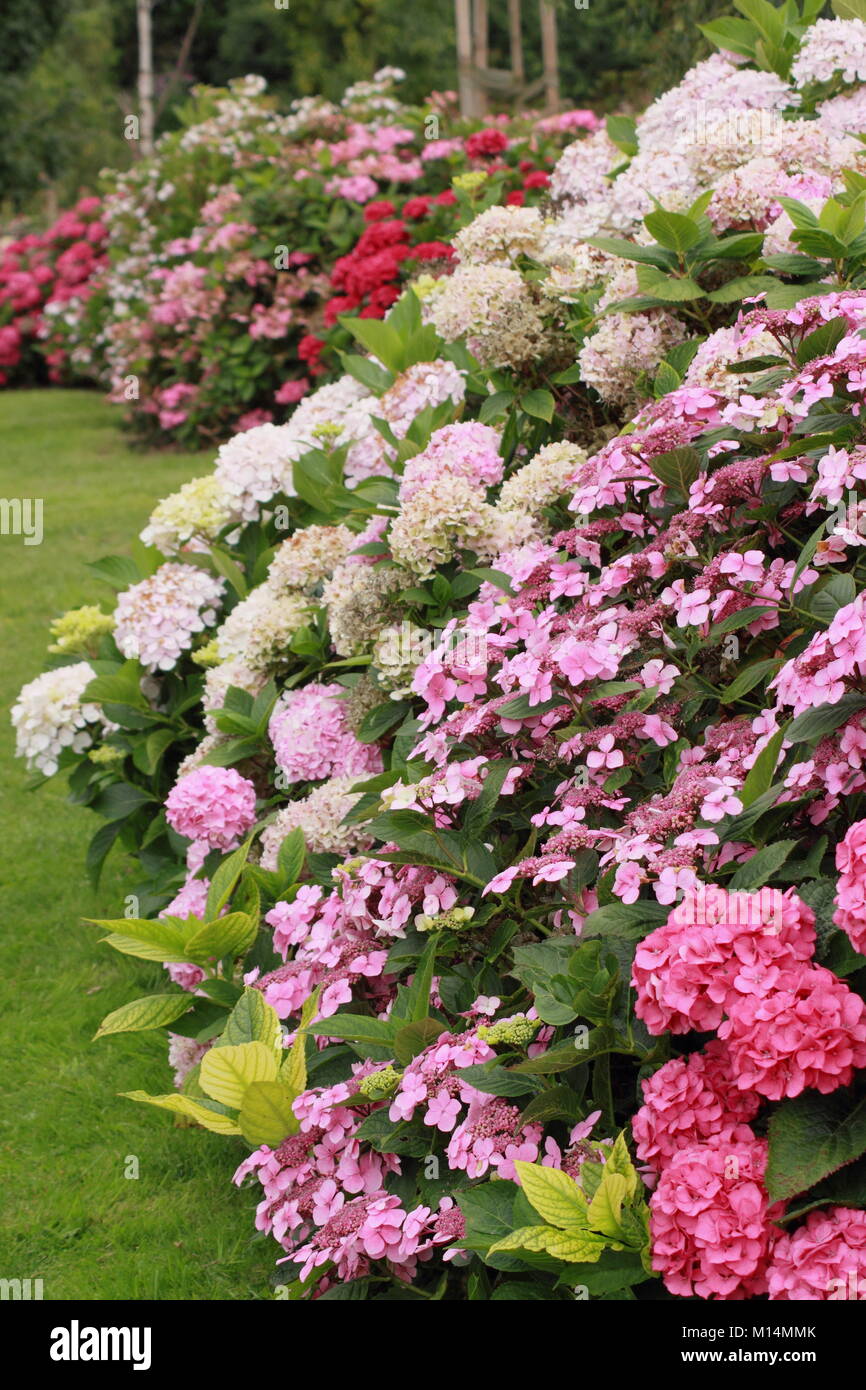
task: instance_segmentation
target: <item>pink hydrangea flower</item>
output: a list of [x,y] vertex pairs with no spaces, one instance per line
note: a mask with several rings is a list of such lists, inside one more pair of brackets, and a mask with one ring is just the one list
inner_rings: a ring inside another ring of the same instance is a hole
[[771,1209],[763,1181],[767,1155],[766,1141],[738,1142],[723,1134],[704,1143],[678,1151],[663,1172],[650,1201],[653,1268],[660,1273],[669,1292],[677,1296],[722,1299],[754,1297],[767,1292],[766,1272],[773,1240],[777,1232],[772,1219],[781,1213],[778,1207]]
[[739,1087],[776,1100],[799,1095],[804,1089],[816,1089],[824,1095],[851,1082],[855,1070],[866,1066],[866,1006],[860,996],[853,993],[843,981],[822,966],[800,967],[784,971],[768,994],[746,993],[728,1003],[728,1018],[719,1029],[719,1037],[727,1042],[731,1063]]
[[774,1245],[772,1259],[767,1271],[770,1299],[774,1301],[819,1301],[866,1300],[866,1211],[843,1207],[831,1207],[826,1210],[809,1212],[803,1225],[792,1232],[784,1232]]
[[286,784],[302,781],[317,781],[334,776],[346,777],[372,774],[382,770],[381,752],[376,744],[363,744],[353,734],[348,723],[342,687],[313,683],[300,688],[284,692],[274,708],[269,725],[269,734],[282,777]]
[[727,893],[724,889],[700,886],[686,891],[682,901],[671,912],[666,923],[648,935],[636,949],[632,982],[637,991],[636,1012],[653,1034],[717,1030],[729,1005],[740,995],[761,997],[776,987],[783,970],[789,970],[812,957],[815,945],[814,914],[790,889],[784,894],[767,888],[758,893]]
[[748,1141],[752,1135],[747,1126],[760,1109],[761,1101],[757,1094],[739,1090],[725,1045],[713,1039],[704,1051],[685,1058],[672,1058],[642,1084],[643,1104],[631,1121],[638,1159],[661,1171],[677,1152],[725,1133],[735,1141]]
[[866,820],[861,820],[852,825],[836,848],[836,866],[840,873],[837,885],[835,924],[846,932],[854,949],[866,955]]
[[234,769],[205,765],[183,776],[172,789],[165,803],[166,819],[177,833],[190,839],[204,841],[211,849],[228,850],[236,847],[254,822],[256,813],[256,794],[254,785]]

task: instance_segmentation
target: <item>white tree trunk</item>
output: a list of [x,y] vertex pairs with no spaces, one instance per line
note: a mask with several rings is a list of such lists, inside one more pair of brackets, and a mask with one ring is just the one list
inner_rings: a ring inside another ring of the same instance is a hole
[[147,156],[153,153],[154,145],[154,83],[152,49],[152,0],[137,0],[138,54],[138,94],[140,121],[140,147],[143,155]]

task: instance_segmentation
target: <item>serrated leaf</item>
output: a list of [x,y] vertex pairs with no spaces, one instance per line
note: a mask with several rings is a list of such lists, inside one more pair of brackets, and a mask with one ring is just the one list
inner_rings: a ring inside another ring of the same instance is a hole
[[281,1036],[280,1022],[275,1010],[265,1000],[262,992],[249,986],[245,986],[242,994],[229,1015],[224,1030],[214,1046],[219,1047],[234,1046],[250,1042],[260,1042],[273,1052],[278,1048]]
[[784,1102],[771,1117],[769,1129],[769,1153],[765,1182],[772,1201],[787,1200],[798,1193],[803,1192],[866,1152],[866,1100],[853,1101],[850,1089],[846,1088],[825,1097],[810,1090],[794,1099]]
[[213,958],[236,957],[245,954],[255,939],[257,931],[257,923],[246,913],[234,912],[203,925],[190,935],[185,943],[186,959],[203,965]]
[[796,845],[796,840],[777,841],[759,850],[745,863],[740,865],[730,880],[728,886],[730,891],[752,891],[765,885],[789,857]]
[[621,1209],[629,1191],[629,1183],[625,1175],[610,1170],[606,1166],[599,1186],[589,1205],[587,1219],[589,1226],[594,1230],[613,1239],[622,1239],[620,1220]]

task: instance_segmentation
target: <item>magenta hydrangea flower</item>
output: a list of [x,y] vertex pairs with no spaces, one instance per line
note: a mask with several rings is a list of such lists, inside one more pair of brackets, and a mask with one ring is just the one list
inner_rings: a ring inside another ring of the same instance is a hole
[[404,1231],[407,1214],[397,1197],[381,1192],[366,1196],[361,1196],[341,1206],[291,1258],[303,1266],[300,1277],[305,1280],[322,1264],[334,1262],[338,1278],[345,1281],[360,1277],[368,1271],[370,1260],[384,1259],[396,1273],[409,1278],[414,1271],[415,1257],[420,1242],[416,1233]]
[[728,1005],[740,995],[765,995],[775,987],[781,972],[811,959],[815,947],[814,914],[790,889],[785,894],[767,888],[758,893],[728,893],[724,889],[701,886],[686,891],[682,901],[671,912],[665,924],[648,935],[636,950],[632,983],[637,991],[636,1012],[652,1034],[714,1031],[719,1027]]
[[205,765],[187,774],[175,784],[165,803],[166,819],[177,833],[190,839],[204,841],[211,849],[228,850],[234,848],[256,820],[256,793],[253,784],[234,769]]
[[684,1058],[672,1058],[642,1084],[644,1103],[632,1120],[632,1130],[638,1158],[660,1172],[680,1149],[692,1147],[723,1133],[738,1141],[751,1139],[748,1123],[760,1109],[761,1101],[758,1095],[738,1089],[728,1053],[723,1043],[713,1039],[703,1051]]
[[[543,1126],[536,1123],[521,1125],[519,1108],[500,1097],[483,1095],[471,1102],[466,1119],[454,1130],[447,1148],[448,1164],[453,1169],[464,1170],[470,1178],[480,1178],[491,1168],[499,1178],[515,1180],[517,1175],[514,1163],[517,1159],[532,1163],[538,1158]],[[461,1108],[455,1099],[453,1103],[456,1113]]]
[[301,781],[317,781],[334,776],[346,777],[372,774],[382,770],[381,754],[377,745],[360,743],[349,727],[342,687],[313,683],[299,689],[284,692],[274,708],[269,725],[269,734],[282,778],[287,785]]
[[727,1042],[731,1063],[739,1087],[774,1100],[796,1096],[806,1089],[815,1089],[825,1094],[850,1083],[856,1069],[866,1066],[866,1005],[840,978],[821,966],[802,967],[784,972],[770,994],[744,994],[729,1005],[729,1016],[719,1029],[719,1037]]
[[866,820],[861,820],[852,825],[836,848],[836,866],[840,873],[837,886],[835,924],[846,932],[854,949],[866,955]]
[[771,1209],[763,1181],[767,1155],[766,1141],[737,1142],[722,1134],[705,1143],[678,1151],[665,1169],[650,1200],[653,1268],[660,1273],[669,1292],[678,1296],[723,1299],[754,1297],[767,1291],[766,1271],[772,1243],[778,1231],[772,1222],[781,1212],[779,1204]]
[[819,1301],[866,1300],[866,1211],[843,1207],[832,1207],[826,1210],[809,1212],[804,1224],[791,1233],[785,1232],[774,1245],[772,1259],[767,1271],[770,1299],[776,1301]]

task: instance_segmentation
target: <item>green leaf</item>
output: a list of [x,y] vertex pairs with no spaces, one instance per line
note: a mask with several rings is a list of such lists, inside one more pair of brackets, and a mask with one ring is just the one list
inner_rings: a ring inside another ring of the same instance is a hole
[[633,117],[622,115],[611,115],[606,118],[606,133],[611,142],[630,158],[638,153],[638,140],[636,122]]
[[407,701],[389,701],[375,707],[365,715],[357,732],[358,739],[363,743],[372,743],[378,741],[386,732],[399,723],[412,708]]
[[724,286],[706,295],[707,299],[712,303],[721,304],[730,304],[761,293],[775,287],[778,283],[775,277],[760,275],[750,275],[729,280]]
[[[638,285],[642,294],[666,303],[686,302],[701,297],[704,293],[700,285],[692,277],[667,275],[652,266],[639,265],[637,272]],[[613,306],[615,312],[617,306]]]
[[565,1038],[537,1056],[521,1061],[509,1069],[511,1073],[523,1075],[547,1075],[569,1070],[607,1052],[617,1050],[615,1033],[609,1027],[596,1027],[583,1034]]
[[652,472],[663,484],[680,492],[684,498],[688,497],[689,489],[700,473],[700,456],[696,450],[690,446],[684,446],[656,455],[648,464]]
[[520,406],[524,413],[547,422],[552,422],[555,409],[555,399],[550,391],[538,388],[525,393],[520,399]]
[[824,1097],[811,1090],[782,1104],[771,1117],[769,1128],[769,1154],[765,1183],[772,1201],[787,1200],[817,1183],[866,1152],[866,1098],[853,1102],[850,1087]]
[[243,993],[230,1013],[223,1031],[215,1046],[231,1046],[257,1041],[276,1051],[281,1037],[281,1028],[276,1012],[265,1000],[262,991],[245,985]]
[[266,1145],[276,1149],[288,1135],[298,1132],[300,1123],[294,1113],[290,1095],[279,1081],[261,1080],[248,1084],[243,1093],[238,1120],[243,1137],[253,1146]]
[[683,214],[659,209],[644,217],[644,224],[649,232],[660,245],[681,255],[701,240],[703,234],[700,226],[691,218]]
[[722,692],[722,702],[726,704],[733,703],[749,692],[756,685],[778,669],[781,663],[780,659],[772,659],[756,662],[744,669]]
[[120,1007],[109,1014],[102,1020],[93,1040],[113,1034],[143,1031],[165,1026],[175,1021],[190,1009],[193,1001],[189,994],[170,993],[145,996]]
[[733,17],[723,16],[723,17],[698,26],[702,34],[712,43],[721,49],[737,53],[754,59],[757,34],[754,26],[747,21]]
[[785,735],[788,741],[794,744],[805,742],[815,742],[832,732],[866,705],[866,696],[855,693],[848,693],[835,703],[822,705],[805,711],[795,718],[787,728]]
[[249,838],[242,846],[223,858],[214,873],[208,891],[205,912],[206,922],[218,917],[222,909],[230,899],[248,857],[252,842]]
[[298,880],[302,871],[306,854],[305,838],[302,830],[296,826],[285,838],[280,844],[278,852],[278,868],[282,883],[286,889],[295,884]]
[[796,845],[797,840],[787,840],[777,842],[757,851],[750,859],[740,865],[730,880],[728,886],[731,891],[747,890],[751,891],[761,887],[777,872],[789,857]]
[[425,946],[416,968],[413,979],[405,998],[405,1020],[411,1023],[427,1019],[429,1012],[430,996],[437,952],[439,944],[439,934],[434,932]]
[[857,19],[866,21],[866,0],[831,0],[833,12],[840,19]]
[[154,796],[134,784],[125,782],[118,782],[110,785],[92,804],[95,811],[109,822],[123,820],[133,814],[143,806],[156,800]]
[[462,830],[467,840],[480,840],[498,806],[503,784],[514,765],[510,760],[502,759],[488,765],[481,792],[477,798],[469,804],[464,820]]
[[[495,1062],[487,1062],[456,1070],[456,1075],[474,1088],[486,1094],[498,1096],[518,1096],[535,1093],[538,1084],[525,1079]],[[571,1064],[574,1065],[574,1053]]]
[[761,796],[767,792],[772,784],[783,740],[787,734],[784,726],[772,736],[753,764],[738,795],[745,810]]
[[801,367],[813,359],[829,356],[849,330],[847,320],[840,316],[826,322],[805,337],[801,342],[796,353],[796,362]]
[[418,1054],[437,1040],[445,1030],[445,1026],[442,1022],[431,1017],[424,1017],[412,1021],[397,1029],[393,1042],[394,1059],[405,1067]]
[[358,1014],[339,1013],[309,1026],[309,1031],[317,1036],[332,1037],[364,1044],[392,1046],[396,1030],[393,1023]]
[[809,602],[809,609],[818,618],[829,625],[840,608],[847,606],[853,602],[856,595],[854,577],[849,573],[835,574],[823,585],[812,593]]

